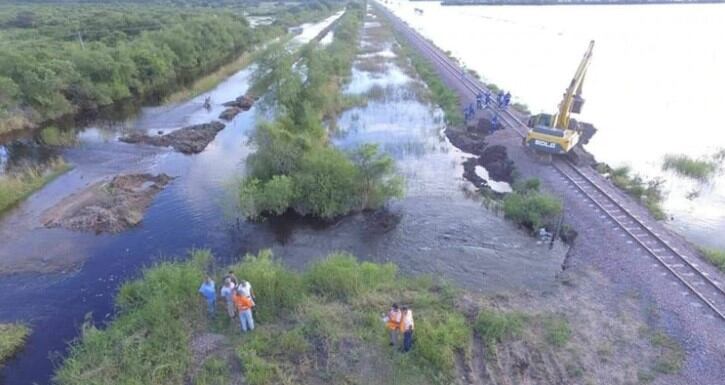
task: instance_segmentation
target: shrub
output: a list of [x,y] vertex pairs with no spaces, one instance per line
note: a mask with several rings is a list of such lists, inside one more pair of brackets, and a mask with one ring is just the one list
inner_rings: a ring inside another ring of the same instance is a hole
[[346,301],[366,291],[371,291],[383,287],[394,285],[397,268],[392,264],[376,264],[365,262],[359,263],[354,256],[344,253],[336,253],[329,256],[324,260],[314,263],[305,274],[305,282],[312,293],[332,299],[337,299]]
[[249,280],[252,285],[256,297],[255,319],[262,321],[270,321],[282,316],[289,312],[293,311],[304,297],[302,282],[299,276],[284,268],[279,261],[274,260],[270,251],[265,250],[260,252],[257,256],[247,255],[242,263],[236,265],[231,268],[239,278]]
[[422,366],[430,366],[435,370],[447,374],[453,373],[455,365],[455,350],[466,350],[470,344],[470,336],[471,332],[464,317],[460,313],[446,312],[436,316],[420,317],[416,321],[414,355],[422,361]]
[[389,155],[380,153],[378,144],[363,144],[351,154],[352,161],[357,168],[359,177],[357,181],[358,187],[359,205],[361,209],[368,209],[377,208],[384,204],[387,200],[393,197],[401,197],[403,194],[403,181],[401,177],[394,175],[394,161]]
[[489,348],[493,348],[494,345],[507,339],[516,337],[520,335],[524,326],[525,318],[523,314],[515,312],[498,312],[491,310],[482,310],[478,315],[474,328],[479,334]]
[[627,166],[623,166],[612,170],[607,164],[599,163],[597,166],[598,171],[604,173],[609,172],[609,176],[613,184],[621,189],[631,196],[644,204],[655,218],[659,220],[665,219],[666,215],[664,211],[661,207],[661,202],[663,199],[662,186],[665,180],[659,179],[655,179],[645,182],[639,175],[631,176],[630,173],[631,169]]
[[561,212],[561,202],[557,199],[547,194],[541,193],[534,191],[524,192],[526,193],[516,192],[508,194],[504,199],[504,211],[505,217],[511,219],[519,224],[532,230],[537,230],[543,226],[550,220]]
[[714,174],[717,170],[717,164],[712,161],[701,159],[693,159],[683,154],[669,154],[665,156],[662,168],[664,170],[673,170],[679,175],[699,180],[706,180]]
[[303,214],[310,214],[324,218],[331,218],[350,212],[356,200],[356,181],[358,177],[357,171],[353,164],[339,150],[328,148],[322,148],[318,150],[306,153],[302,159],[299,171],[293,175],[295,187],[295,210]]
[[568,341],[570,337],[571,331],[567,320],[560,316],[550,316],[543,319],[543,326],[547,342],[557,347],[563,347]]

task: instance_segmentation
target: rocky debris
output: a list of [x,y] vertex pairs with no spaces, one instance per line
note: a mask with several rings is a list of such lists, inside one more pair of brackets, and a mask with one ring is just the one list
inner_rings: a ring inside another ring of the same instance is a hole
[[185,127],[167,134],[156,136],[150,136],[146,134],[135,133],[119,138],[120,141],[127,143],[137,143],[146,144],[163,147],[172,147],[176,150],[185,154],[194,154],[202,152],[206,147],[225,126],[223,123],[215,121],[213,122]]
[[48,228],[61,227],[66,229],[99,233],[117,233],[137,225],[142,221],[145,212],[156,194],[165,188],[172,178],[165,174],[153,175],[145,173],[121,175],[115,177],[110,181],[102,180],[90,185],[83,190],[65,198],[44,213],[42,219],[43,224]]
[[242,112],[242,109],[238,107],[231,107],[229,108],[228,108],[219,115],[219,119],[230,121],[240,113]]
[[246,95],[239,96],[235,100],[224,103],[223,102],[223,106],[228,107],[235,107],[239,108],[244,111],[248,110],[254,105],[255,99],[251,97]]
[[489,174],[490,178],[496,181],[504,181],[509,183],[513,183],[513,178],[514,162],[508,158],[506,147],[499,145],[493,145],[485,148],[478,161],[480,165],[486,168]]

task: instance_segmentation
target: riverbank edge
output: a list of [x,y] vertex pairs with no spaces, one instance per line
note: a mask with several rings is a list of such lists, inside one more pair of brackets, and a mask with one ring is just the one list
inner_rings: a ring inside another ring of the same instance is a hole
[[[73,166],[65,162],[62,158],[58,158],[47,169],[40,171],[41,175],[31,175],[37,172],[36,170],[26,171],[16,176],[8,176],[5,178],[11,178],[22,184],[22,193],[18,194],[5,205],[0,208],[0,218],[1,218],[26,199],[60,176],[73,169]],[[0,178],[0,184],[3,184],[3,178]]]
[[27,325],[20,323],[0,323],[0,369],[4,364],[4,363],[10,359],[24,347],[27,339],[31,332],[31,330]]
[[[210,90],[228,77],[249,65],[262,50],[255,48],[254,50],[230,55],[226,61],[204,73],[200,74],[188,84],[180,84],[161,97],[160,105],[182,101],[186,99],[190,99]],[[126,105],[136,99],[132,97],[90,110],[80,109],[63,115],[38,121],[34,121],[22,116],[11,116],[0,119],[0,126],[7,125],[7,129],[0,131],[0,145],[8,139],[25,132],[31,132],[55,123],[70,120],[77,120],[101,110],[112,109]],[[288,31],[283,34],[270,37],[267,42],[263,42],[262,46],[284,37],[291,39],[293,37]],[[312,22],[323,20],[338,11],[338,7],[316,17]],[[149,95],[141,95],[140,99],[145,99]],[[251,56],[247,60],[245,56]],[[153,94],[155,90],[148,93]]]

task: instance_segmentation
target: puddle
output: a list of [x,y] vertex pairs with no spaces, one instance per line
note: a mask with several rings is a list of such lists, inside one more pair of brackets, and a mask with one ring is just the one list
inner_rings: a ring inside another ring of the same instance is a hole
[[476,164],[475,169],[476,174],[487,182],[488,186],[494,191],[500,193],[509,193],[513,191],[509,183],[496,181],[490,178],[489,174],[486,168]]

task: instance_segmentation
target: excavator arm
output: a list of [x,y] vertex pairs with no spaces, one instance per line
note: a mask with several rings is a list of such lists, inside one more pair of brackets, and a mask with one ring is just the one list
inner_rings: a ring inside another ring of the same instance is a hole
[[559,106],[558,112],[555,118],[554,127],[563,130],[569,129],[570,116],[572,112],[577,113],[581,110],[581,106],[583,102],[581,95],[584,80],[591,58],[594,45],[593,39],[589,44],[588,48],[583,57],[569,85]]

